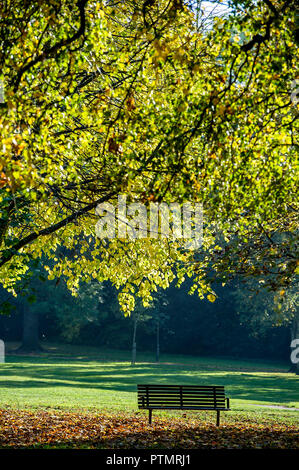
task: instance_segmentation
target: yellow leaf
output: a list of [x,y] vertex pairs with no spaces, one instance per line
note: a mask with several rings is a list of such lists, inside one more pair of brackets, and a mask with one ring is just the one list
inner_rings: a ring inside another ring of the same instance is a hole
[[207,297],[210,302],[214,302],[216,300],[216,296],[212,294],[209,294]]

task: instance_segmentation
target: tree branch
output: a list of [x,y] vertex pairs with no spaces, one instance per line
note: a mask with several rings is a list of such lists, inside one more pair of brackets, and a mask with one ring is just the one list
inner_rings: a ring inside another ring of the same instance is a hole
[[51,47],[47,48],[44,48],[43,52],[39,54],[36,58],[32,60],[26,65],[20,69],[17,75],[14,90],[16,92],[18,88],[19,84],[24,73],[38,63],[46,59],[52,57],[56,53],[63,47],[71,44],[82,36],[85,32],[86,23],[85,12],[85,7],[88,1],[89,0],[78,0],[77,5],[79,9],[80,19],[80,25],[78,30],[71,36],[58,42]]
[[275,16],[270,16],[265,24],[266,27],[266,31],[264,35],[258,34],[254,35],[251,41],[250,41],[246,44],[243,45],[241,49],[246,52],[247,52],[252,49],[255,45],[256,44],[260,44],[265,42],[270,39],[270,28],[273,22],[278,18],[280,14],[284,13],[288,7],[292,4],[292,0],[287,0],[284,4],[282,8],[278,11],[271,2],[270,0],[264,0],[264,1],[267,5],[273,14]]
[[241,49],[246,52],[247,52],[253,48],[256,44],[261,44],[266,41],[269,40],[270,36],[270,27],[274,19],[274,17],[270,17],[266,25],[266,31],[264,35],[257,34],[253,36],[253,38],[248,43],[243,45]]
[[18,241],[18,242],[9,249],[4,251],[1,259],[0,257],[0,267],[12,259],[19,250],[37,239],[42,236],[46,236],[56,232],[56,231],[72,222],[76,219],[92,210],[99,204],[106,201],[112,197],[115,193],[110,193],[78,210],[70,215],[59,222],[41,230],[37,232],[34,232]]
[[278,12],[274,5],[272,4],[270,0],[263,0],[275,16],[278,16]]

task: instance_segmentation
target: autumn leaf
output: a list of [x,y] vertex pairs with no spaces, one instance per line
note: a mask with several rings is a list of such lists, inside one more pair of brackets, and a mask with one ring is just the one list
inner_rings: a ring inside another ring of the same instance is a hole
[[155,417],[152,425],[148,424],[147,416],[137,412],[133,414],[116,413],[80,413],[56,410],[47,411],[43,410],[33,411],[1,409],[0,414],[0,448],[58,447],[67,448],[78,448],[82,447],[107,449],[112,448],[138,449],[159,447],[167,449],[176,448],[215,448],[219,449],[226,448],[299,448],[297,429],[295,425],[281,425],[276,423],[266,424],[255,423],[251,420],[239,422],[226,422],[219,428],[206,413],[205,419],[200,421],[185,413],[181,417]]

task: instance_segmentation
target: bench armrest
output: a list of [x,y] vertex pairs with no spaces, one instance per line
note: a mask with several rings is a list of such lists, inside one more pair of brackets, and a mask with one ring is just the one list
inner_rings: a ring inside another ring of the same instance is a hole
[[228,410],[230,406],[228,405],[230,405],[230,401],[229,398],[226,398],[227,406]]

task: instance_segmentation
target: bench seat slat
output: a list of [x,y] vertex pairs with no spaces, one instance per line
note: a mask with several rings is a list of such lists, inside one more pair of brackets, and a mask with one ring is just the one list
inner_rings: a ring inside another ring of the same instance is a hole
[[[212,389],[214,388],[208,389],[189,389],[183,388],[184,391],[190,393],[212,393],[210,392],[215,391],[218,393],[224,393],[224,390],[222,389]],[[174,393],[178,391],[180,389],[178,388],[162,389],[158,388],[160,389],[151,389],[152,392],[156,392],[157,393],[161,392],[168,391],[171,393],[173,392]],[[147,390],[146,389],[146,387],[142,388],[137,389],[141,391]]]
[[[154,402],[163,402],[167,401],[172,402],[179,402],[181,401],[179,397],[170,399],[172,398],[165,397],[157,398],[149,396],[149,397],[148,400],[147,399],[147,398],[145,395],[144,398],[142,397],[139,398],[138,401],[149,400],[153,401]],[[212,396],[212,398],[200,399],[189,399],[189,400],[185,397],[183,395],[182,399],[187,403],[198,402],[203,403],[210,402],[214,403],[215,402],[223,402],[226,400],[222,399],[214,400]]]
[[[186,403],[194,403],[192,402],[201,403],[210,403],[208,402],[215,403],[221,403],[225,402],[225,399],[218,399],[214,400],[213,398],[199,399],[189,399],[189,401],[186,397],[182,396],[182,400]],[[143,399],[143,397],[141,397],[137,400],[141,402],[145,400],[146,400],[148,401],[149,400],[153,402],[168,402],[166,401],[173,402],[181,402],[180,398],[173,399],[166,397],[157,398],[149,396],[149,398],[147,399],[145,395]]]
[[148,406],[150,407],[144,406],[146,407],[140,407],[140,409],[174,409],[187,410],[185,409],[192,410],[213,410],[217,411],[218,410],[223,411],[228,409],[224,407],[215,407],[217,408],[210,406],[211,407],[203,406],[192,406],[187,408],[183,406],[159,406],[153,405],[155,406]]
[[[214,401],[215,397],[214,396],[196,397],[189,397],[183,394],[183,396],[184,400],[189,401]],[[173,401],[177,400],[180,400],[180,396],[166,396],[168,395],[161,396],[157,396],[149,395],[150,398],[154,400],[163,400],[168,399]],[[216,397],[216,401],[223,401],[226,399],[223,397]],[[143,396],[146,398],[146,394],[138,396],[140,400]]]
[[[222,399],[226,398],[224,394],[214,394],[213,392],[209,394],[187,394],[182,391],[183,395],[188,398],[192,399],[193,398],[198,399],[202,399],[214,397],[221,399]],[[175,398],[180,397],[181,393],[163,393],[155,394],[150,392],[151,396],[158,398],[167,396],[171,398]],[[145,392],[139,392],[138,396],[145,396],[147,392],[143,391]]]
[[157,407],[164,407],[168,406],[171,407],[175,406],[174,407],[178,406],[182,408],[187,409],[190,407],[199,407],[204,408],[202,407],[221,408],[225,408],[225,404],[224,403],[220,404],[207,403],[203,404],[199,403],[186,404],[174,403],[151,403],[151,402],[148,404],[144,404],[140,403],[140,407],[146,408]]
[[[182,393],[187,396],[203,397],[208,396],[208,397],[216,395],[218,397],[224,397],[226,393],[220,392],[222,393],[214,393],[213,391],[209,392],[203,392],[199,393],[193,392],[185,392],[185,390],[182,390]],[[179,396],[181,391],[177,390],[171,392],[167,391],[161,392],[152,392],[152,390],[150,390],[151,395],[158,396],[162,396],[166,395],[173,396]],[[138,393],[145,396],[146,390],[139,390]]]
[[183,385],[175,384],[155,384],[143,383],[136,386],[141,387],[142,387],[146,386],[156,388],[176,387],[180,387],[197,388],[224,388],[224,385],[202,385],[182,384]]
[[[223,397],[226,395],[223,393],[215,393],[212,391],[208,393],[207,392],[203,393],[189,393],[182,390],[182,394],[183,392],[185,396],[191,396],[189,397],[195,396],[195,397],[215,396]],[[165,391],[167,392],[154,392],[150,391],[151,395],[156,396],[163,396],[167,395],[172,396],[179,396],[180,394],[180,392],[179,391],[171,392]],[[146,390],[142,391],[139,391],[139,394],[146,394]]]
[[[199,390],[193,389],[194,390],[185,389],[183,388],[184,393],[195,394],[206,394],[214,392],[222,394],[224,393],[224,390],[222,389]],[[150,389],[152,393],[178,393],[180,389],[176,388],[177,389],[171,388],[173,389],[152,389],[148,388]],[[138,389],[138,391],[143,392],[147,389],[145,388],[141,388],[143,389]]]
[[[194,400],[190,401],[185,401],[183,397],[183,404],[184,406],[196,404],[205,405],[214,405],[215,403],[213,400],[205,401],[198,401]],[[160,403],[161,405],[164,404],[168,403],[172,404],[179,403],[181,404],[181,400],[153,400],[149,399],[147,403],[147,399],[145,402],[146,404],[150,404]],[[216,405],[220,404],[221,406],[225,401],[223,400],[221,401],[217,401],[216,400]],[[141,400],[140,399],[138,403],[141,403],[142,405],[143,401]]]
[[[190,401],[194,400],[198,401],[213,400],[225,400],[225,397],[223,396],[218,396],[214,397],[213,395],[207,396],[193,396],[189,397],[183,394],[184,399],[187,401],[189,400]],[[171,400],[178,400],[180,399],[180,395],[176,396],[164,395],[157,396],[151,395],[150,396],[152,399],[161,400],[168,398]],[[142,397],[146,397],[147,395],[145,394],[139,395],[140,399]]]
[[[195,393],[210,393],[214,391],[215,391],[218,393],[223,393],[225,389],[221,388],[216,389],[218,388],[212,389],[214,388],[204,389],[194,389],[196,388],[191,389],[183,387],[184,392]],[[173,387],[171,388],[155,388],[150,390],[153,392],[162,392],[167,391],[175,393],[176,392],[181,389],[177,388],[179,387]],[[138,388],[139,391],[143,391],[147,389],[147,387]]]

